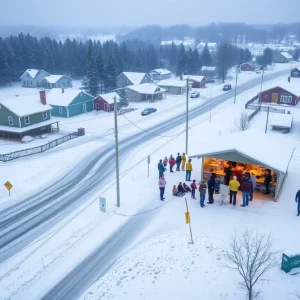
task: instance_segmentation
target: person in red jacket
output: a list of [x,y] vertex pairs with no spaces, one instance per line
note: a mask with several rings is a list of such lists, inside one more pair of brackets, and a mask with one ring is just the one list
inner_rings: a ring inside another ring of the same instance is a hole
[[251,191],[253,188],[253,184],[251,178],[247,176],[241,186],[241,188],[243,199],[243,204],[241,206],[243,207],[248,206],[249,199]]
[[196,180],[193,180],[192,184],[191,185],[192,193],[191,191],[191,196],[193,199],[197,199],[195,197],[195,192],[197,188]]
[[176,161],[172,155],[171,155],[169,159],[170,171],[171,172],[173,172],[173,167],[176,163]]

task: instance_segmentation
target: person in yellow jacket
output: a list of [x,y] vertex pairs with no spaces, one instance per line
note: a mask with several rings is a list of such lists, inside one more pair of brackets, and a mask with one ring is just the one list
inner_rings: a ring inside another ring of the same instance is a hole
[[181,167],[182,171],[185,171],[186,159],[185,153],[183,153],[182,156],[182,163]]
[[186,164],[186,181],[191,181],[191,177],[192,167],[191,160],[190,158]]
[[237,192],[240,186],[240,184],[238,180],[237,182],[237,177],[235,176],[232,178],[234,179],[229,182],[230,196],[230,202],[228,203],[232,204],[232,196],[233,198],[233,204],[235,207],[236,203],[236,198]]

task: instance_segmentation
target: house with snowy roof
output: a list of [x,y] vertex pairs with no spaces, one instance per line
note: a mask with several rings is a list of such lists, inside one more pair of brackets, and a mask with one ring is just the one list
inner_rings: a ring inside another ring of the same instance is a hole
[[287,63],[293,60],[293,56],[290,53],[286,52],[273,51],[273,58],[272,56],[273,63]]
[[52,116],[61,117],[67,118],[90,112],[94,110],[94,103],[95,97],[92,96],[81,90],[67,89],[62,88],[60,89],[53,89],[49,91],[46,95],[46,100],[49,105],[53,108],[51,112]]
[[206,84],[206,80],[205,76],[193,75],[183,75],[182,77],[181,75],[181,80],[182,80],[186,81],[188,78],[189,83],[192,88],[205,88]]
[[27,69],[20,78],[22,87],[24,87],[35,88],[40,87],[40,83],[46,76],[50,76],[51,75],[47,72],[43,70],[33,69]]
[[104,110],[102,111],[110,112],[114,110],[114,97],[118,101],[120,97],[119,96],[116,92],[112,92],[110,93],[102,94],[97,97],[94,101],[94,109],[97,111]]
[[151,78],[153,81],[157,81],[171,78],[172,72],[170,70],[164,69],[155,69],[151,71],[150,70],[149,74]]
[[46,89],[59,88],[68,88],[72,87],[72,80],[71,78],[64,75],[51,75],[47,76],[41,81],[39,85],[44,88]]
[[151,83],[151,79],[149,75],[145,73],[137,72],[123,72],[117,77],[116,81],[119,88],[123,88],[127,86],[133,85],[137,85],[145,83]]
[[52,131],[52,125],[56,123],[58,128],[58,121],[51,120],[51,113],[52,107],[46,102],[46,93],[43,89],[43,91],[36,92],[36,94],[0,100],[0,136],[4,138],[18,138],[22,139],[25,135],[36,135]]
[[167,80],[162,80],[157,83],[158,86],[166,90],[166,93],[177,95],[181,95],[185,93],[186,93],[186,82],[181,80],[175,79],[165,79]]
[[166,91],[165,89],[153,84],[149,83],[142,83],[144,84],[127,86],[126,88],[128,100],[132,102],[149,101],[154,101],[163,99],[165,96]]

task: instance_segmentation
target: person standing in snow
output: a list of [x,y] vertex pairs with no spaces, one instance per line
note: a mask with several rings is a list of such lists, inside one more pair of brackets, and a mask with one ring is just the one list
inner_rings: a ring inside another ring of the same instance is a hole
[[167,183],[163,174],[162,174],[160,178],[159,179],[158,184],[160,192],[160,200],[163,201],[164,201],[165,198],[164,197],[165,187]]
[[[232,178],[234,179],[229,182],[230,196],[230,202],[228,203],[232,204],[232,202],[235,207],[236,204],[236,197],[238,190],[240,186],[240,184],[237,180],[237,177],[235,176]],[[231,201],[233,200],[233,202]],[[233,196],[233,199],[232,198]]]
[[197,188],[196,181],[197,180],[193,180],[192,185],[191,183],[191,187],[192,193],[191,191],[191,196],[193,199],[197,199],[195,197],[195,192]]
[[176,171],[180,171],[180,166],[182,159],[181,155],[179,154],[181,153],[178,153],[176,159],[176,165],[177,163]]
[[300,190],[299,190],[296,195],[295,201],[296,201],[297,204],[298,202],[297,208],[298,212],[297,216],[299,216],[300,214]]
[[266,172],[266,176],[264,182],[266,190],[265,194],[269,194],[269,186],[272,180],[271,170],[269,169],[267,169]]
[[176,162],[173,156],[171,155],[169,159],[170,171],[171,172],[173,172],[173,168]]
[[241,188],[243,199],[243,204],[241,206],[243,207],[248,206],[248,201],[249,201],[251,189],[253,188],[253,185],[250,177],[247,176],[245,179],[245,180],[241,186]]
[[163,161],[163,164],[165,168],[165,170],[166,170],[168,162],[168,157],[167,159],[166,155]]
[[214,199],[213,199],[215,183],[216,175],[215,173],[212,173],[207,183],[208,185],[208,191],[209,199],[208,204],[212,204],[214,203]]
[[161,177],[165,171],[165,168],[163,164],[161,159],[160,159],[158,164],[159,178],[161,178]]
[[217,176],[215,180],[215,185],[214,190],[215,188],[215,194],[219,194],[220,186],[221,180],[220,182],[220,177]]
[[191,177],[192,167],[191,160],[190,158],[186,164],[186,181],[191,181]]
[[206,189],[207,189],[206,182],[203,180],[200,185],[199,187],[200,197],[200,207],[203,207],[201,208],[205,207],[204,203],[205,199]]
[[253,172],[252,174],[251,172],[251,177],[252,185],[253,185],[252,189],[250,193],[250,201],[254,200],[253,199],[253,193],[256,188],[256,180],[257,182],[256,177]]
[[181,157],[182,159],[181,166],[181,170],[184,171],[185,171],[186,157],[184,152]]

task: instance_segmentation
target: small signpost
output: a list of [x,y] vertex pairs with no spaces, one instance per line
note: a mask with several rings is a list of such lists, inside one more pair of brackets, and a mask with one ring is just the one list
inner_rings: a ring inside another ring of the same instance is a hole
[[187,200],[185,197],[186,209],[187,211],[185,213],[185,218],[186,224],[190,224],[189,225],[191,240],[192,245],[193,243],[193,239],[191,225],[190,215],[188,209],[188,205]]
[[104,212],[105,214],[106,212],[106,198],[100,197],[99,196],[99,201],[100,211]]
[[148,178],[149,176],[149,170],[150,160],[150,156],[149,154],[147,159],[148,169]]
[[9,197],[11,195],[10,191],[13,187],[13,186],[8,180],[4,185],[8,191],[9,193]]

